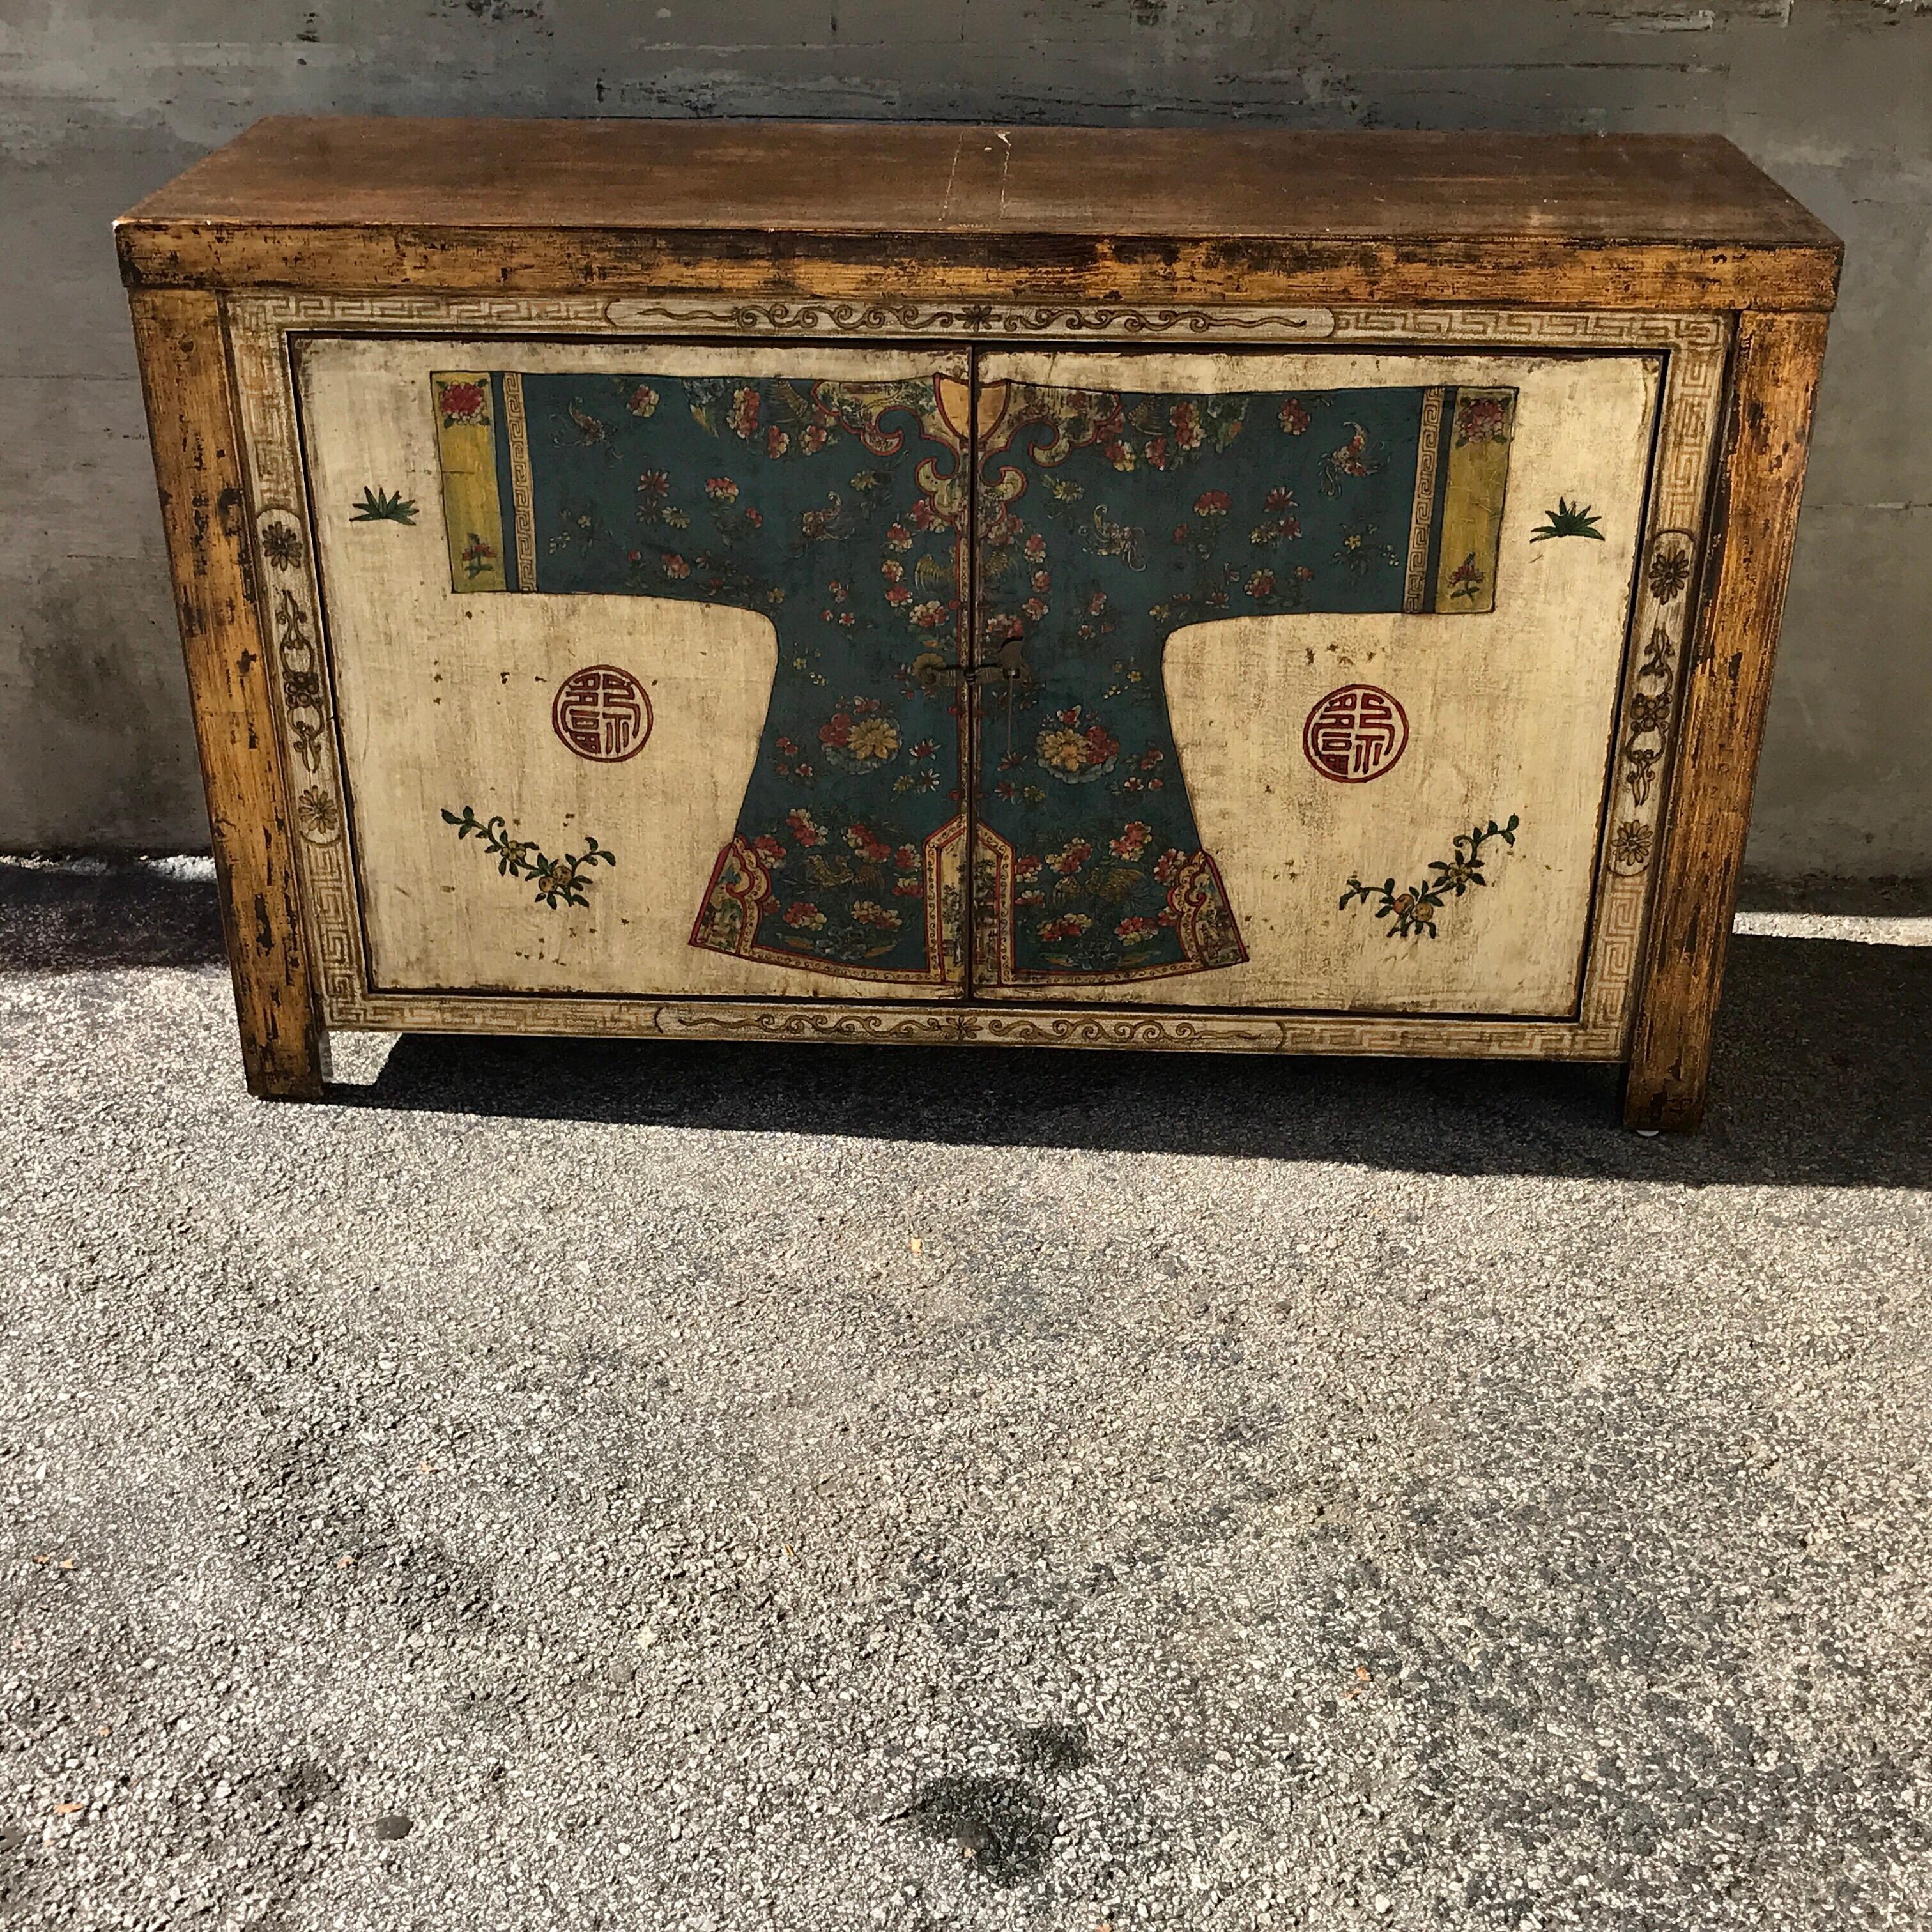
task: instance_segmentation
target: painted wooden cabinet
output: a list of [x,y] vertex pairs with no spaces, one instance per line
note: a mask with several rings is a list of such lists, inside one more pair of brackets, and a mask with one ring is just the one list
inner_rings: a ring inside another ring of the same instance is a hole
[[[143,354],[254,1088],[316,1093],[327,1029],[364,1028],[1548,1057],[1628,1061],[1634,1124],[1696,1120],[1837,244],[1725,144],[832,128],[328,122],[265,124],[123,220],[120,236]],[[451,172],[482,149],[480,192]]]

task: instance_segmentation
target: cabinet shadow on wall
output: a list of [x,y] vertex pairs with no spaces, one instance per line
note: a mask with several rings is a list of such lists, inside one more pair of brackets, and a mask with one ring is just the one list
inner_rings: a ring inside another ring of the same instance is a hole
[[380,1108],[752,1132],[769,1130],[950,1144],[1190,1154],[1280,1162],[1324,1161],[1447,1174],[1520,1173],[1693,1185],[1774,1182],[1881,1187],[1932,1186],[1932,947],[1741,935],[1733,941],[1706,1126],[1699,1136],[1641,1139],[1617,1125],[1618,1070],[1604,1067],[970,1047],[916,1048],[404,1036],[369,1086],[332,1090],[340,1103]]

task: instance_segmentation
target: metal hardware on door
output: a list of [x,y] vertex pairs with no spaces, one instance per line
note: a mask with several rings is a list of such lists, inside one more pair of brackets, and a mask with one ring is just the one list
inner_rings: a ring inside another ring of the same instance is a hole
[[1026,674],[1023,638],[1011,638],[1002,643],[994,661],[969,668],[949,662],[938,649],[927,649],[914,658],[910,667],[914,678],[928,694],[944,683],[961,687],[970,683],[992,683],[1018,681]]
[[941,685],[963,686],[980,675],[948,660],[938,650],[928,649],[914,658],[910,668],[914,679],[928,694],[935,692]]

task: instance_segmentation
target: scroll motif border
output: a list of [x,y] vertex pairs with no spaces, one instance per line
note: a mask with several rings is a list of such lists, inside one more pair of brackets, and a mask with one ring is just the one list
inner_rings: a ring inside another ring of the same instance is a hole
[[[1726,315],[1362,306],[1318,309],[1138,307],[1028,303],[557,296],[448,297],[401,292],[358,296],[259,293],[231,296],[224,305],[246,452],[283,754],[297,821],[302,894],[326,1025],[375,1030],[1042,1044],[1206,1050],[1615,1060],[1625,1052],[1654,854],[1665,798],[1732,324]],[[917,1005],[370,993],[341,801],[343,791],[286,338],[292,332],[342,331],[835,339],[914,336],[962,341],[1015,339],[1505,348],[1563,351],[1658,348],[1670,352],[1648,518],[1613,744],[1613,766],[1578,1020],[1304,1016]]]

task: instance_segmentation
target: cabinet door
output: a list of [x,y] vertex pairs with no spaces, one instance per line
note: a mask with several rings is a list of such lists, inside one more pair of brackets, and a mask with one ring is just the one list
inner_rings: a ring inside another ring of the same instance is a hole
[[968,370],[963,355],[326,335],[298,344],[297,388],[371,989],[867,998],[957,997],[963,980],[964,754],[956,682],[931,673],[959,663],[965,604]]
[[982,634],[1022,674],[990,686],[976,734],[974,992],[984,998],[1374,1012],[1565,1016],[1577,1007],[1662,364],[1657,355],[1453,355],[1336,351],[1304,354],[988,355],[982,365],[976,549]]

